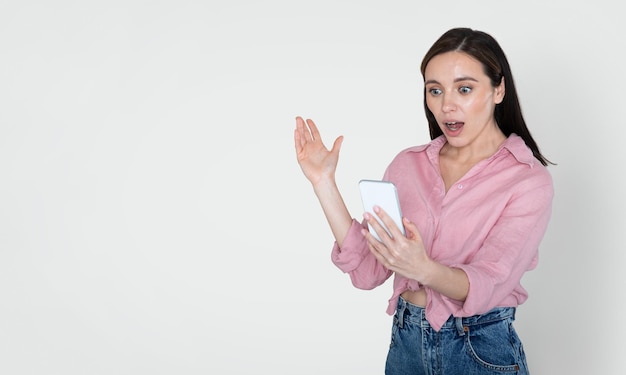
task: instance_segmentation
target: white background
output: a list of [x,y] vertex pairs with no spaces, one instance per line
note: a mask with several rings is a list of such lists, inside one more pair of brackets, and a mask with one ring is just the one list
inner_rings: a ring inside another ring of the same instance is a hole
[[353,216],[362,217],[357,185],[360,178],[379,178],[397,150],[428,141],[419,64],[428,47],[447,29],[461,25],[487,31],[501,43],[511,63],[526,119],[544,154],[559,165],[550,167],[555,185],[554,215],[540,250],[540,266],[523,278],[531,299],[518,309],[517,324],[533,374],[623,374],[626,326],[623,316],[626,262],[624,236],[624,114],[626,79],[623,66],[625,36],[617,1],[429,1],[55,1],[0,1],[0,374],[382,374],[392,320],[385,313],[391,282],[373,291],[358,291],[330,261],[331,235],[316,199],[294,158],[293,135],[296,114],[315,119],[328,146],[339,135],[345,136],[337,179]]

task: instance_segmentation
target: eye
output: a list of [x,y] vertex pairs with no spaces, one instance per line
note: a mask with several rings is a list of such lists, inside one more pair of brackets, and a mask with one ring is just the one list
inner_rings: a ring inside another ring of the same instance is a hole
[[431,88],[427,91],[433,96],[437,96],[441,94],[442,93],[441,89],[435,88]]
[[472,90],[472,88],[468,86],[463,86],[459,88],[459,91],[463,94],[467,94],[471,92]]

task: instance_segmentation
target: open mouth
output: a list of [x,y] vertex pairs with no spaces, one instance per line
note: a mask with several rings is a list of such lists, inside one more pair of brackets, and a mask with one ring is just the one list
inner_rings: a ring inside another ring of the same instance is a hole
[[456,131],[461,128],[464,124],[463,122],[458,122],[454,121],[456,122],[446,122],[444,123],[447,128],[452,131]]

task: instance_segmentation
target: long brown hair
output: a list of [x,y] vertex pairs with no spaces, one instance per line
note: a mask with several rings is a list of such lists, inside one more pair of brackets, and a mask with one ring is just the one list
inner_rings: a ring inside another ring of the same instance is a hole
[[[542,155],[524,120],[510,67],[504,52],[496,40],[487,33],[467,28],[453,28],[444,33],[431,47],[423,58],[421,65],[421,71],[423,78],[427,65],[433,57],[447,52],[456,51],[465,53],[479,61],[482,65],[485,73],[489,78],[493,87],[498,87],[503,77],[505,84],[505,96],[502,102],[496,105],[494,115],[498,126],[507,137],[513,133],[518,134],[532,151],[534,156],[545,166],[552,163]],[[426,93],[424,88],[424,106],[427,119],[429,124],[430,136],[433,139],[443,134],[433,114],[428,108],[426,101]]]

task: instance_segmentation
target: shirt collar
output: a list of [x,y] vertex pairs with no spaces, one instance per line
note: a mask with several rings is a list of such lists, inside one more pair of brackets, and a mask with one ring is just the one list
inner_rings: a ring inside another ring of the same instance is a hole
[[[491,158],[495,157],[506,150],[520,163],[527,164],[532,167],[536,164],[537,160],[530,149],[525,143],[521,137],[514,133],[512,133],[505,141],[497,152]],[[445,136],[441,135],[429,142],[429,143],[413,147],[408,150],[411,152],[422,152],[426,151],[431,159],[438,160],[440,150],[446,142]]]
[[533,167],[538,161],[533,154],[530,148],[529,148],[521,137],[514,133],[512,133],[507,139],[504,143],[501,148],[498,152],[504,149],[508,150],[516,159],[520,163],[528,164],[529,166]]

